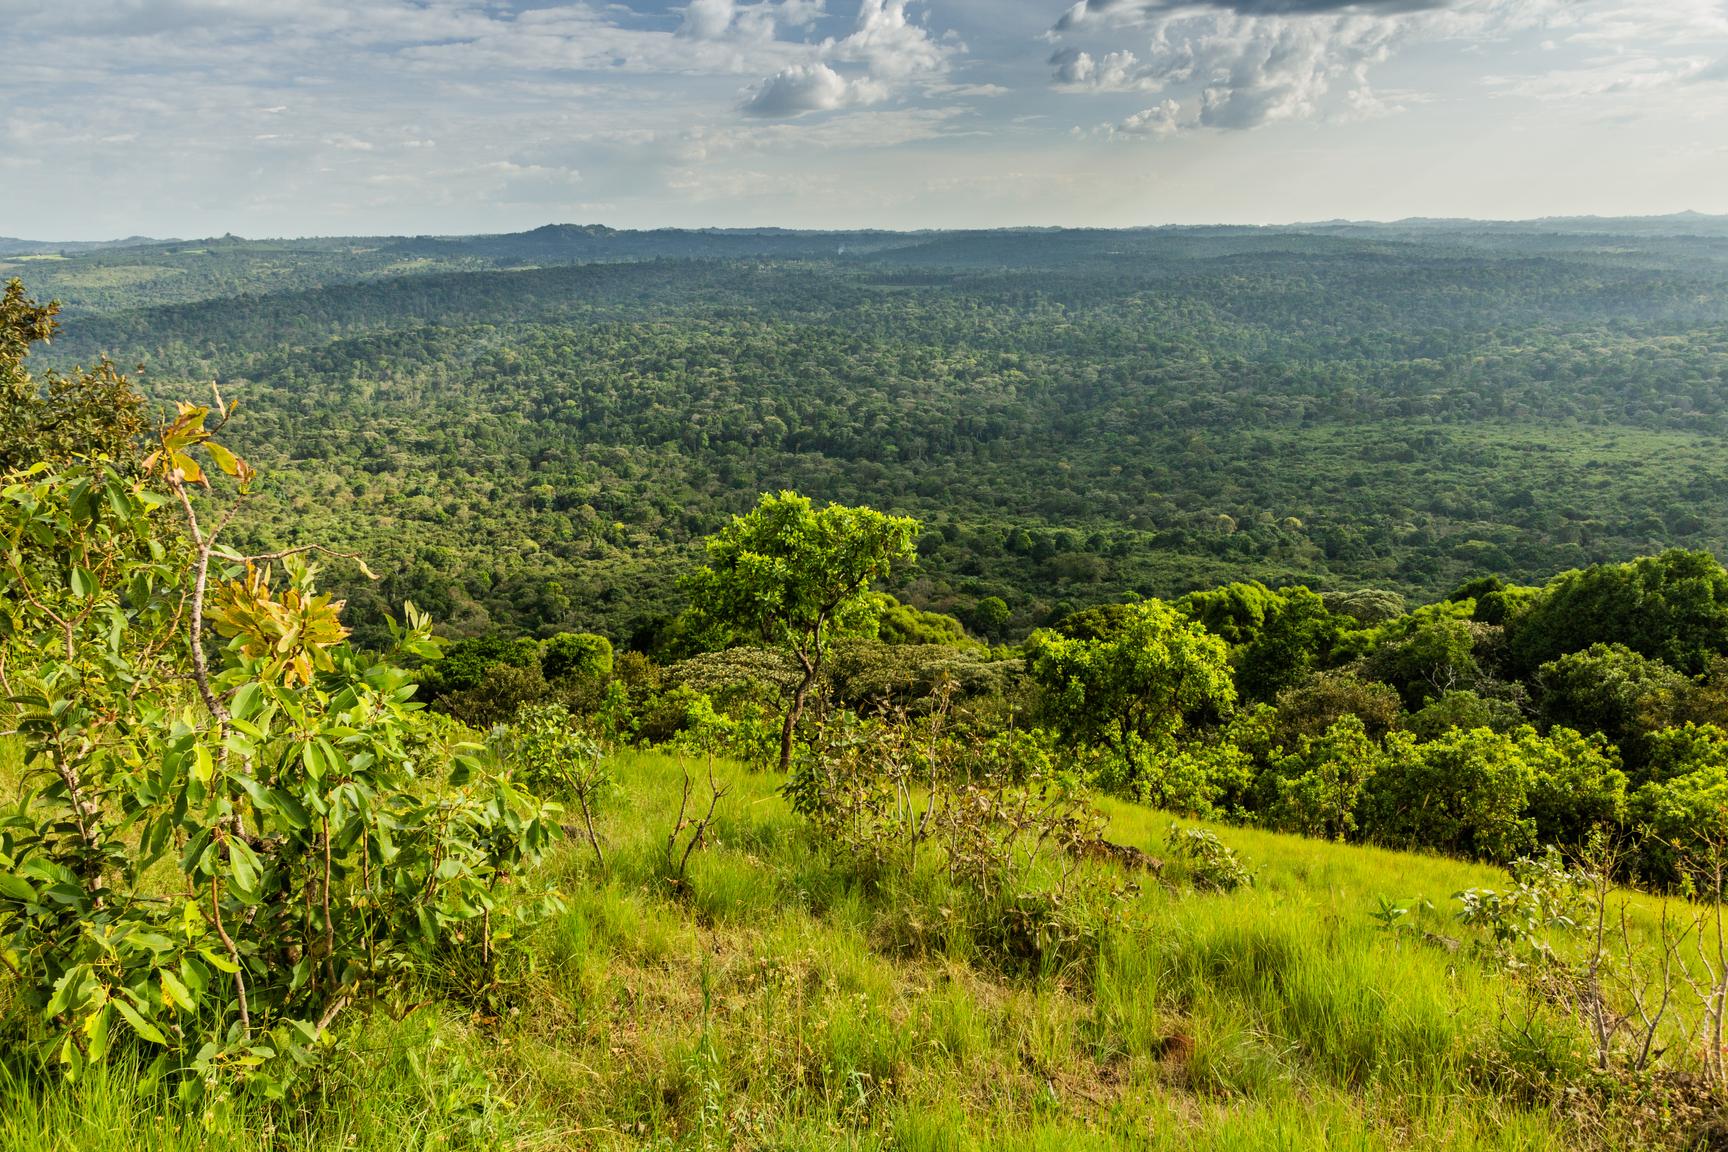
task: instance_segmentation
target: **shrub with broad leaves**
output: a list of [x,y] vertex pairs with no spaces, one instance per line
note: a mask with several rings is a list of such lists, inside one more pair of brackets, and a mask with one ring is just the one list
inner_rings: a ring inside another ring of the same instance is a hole
[[[273,1097],[292,1089],[298,1073],[340,1047],[332,1028],[346,1010],[398,997],[433,980],[482,999],[495,991],[500,954],[556,901],[525,878],[558,829],[556,811],[484,766],[478,748],[422,732],[410,673],[348,646],[339,604],[317,590],[316,546],[248,557],[220,541],[238,503],[213,504],[206,469],[228,475],[243,497],[254,475],[245,463],[211,438],[210,409],[184,404],[136,475],[95,460],[0,478],[0,684],[26,755],[26,788],[0,812],[0,960],[14,986],[7,1041],[74,1076],[125,1051],[188,1094],[226,1098],[237,1084]],[[436,658],[429,621],[410,606],[395,639],[399,657]]]

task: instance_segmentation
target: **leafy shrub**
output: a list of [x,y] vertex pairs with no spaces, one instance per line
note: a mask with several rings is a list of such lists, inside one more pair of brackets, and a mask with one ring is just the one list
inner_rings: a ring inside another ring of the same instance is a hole
[[1536,823],[1525,815],[1531,771],[1513,738],[1483,728],[1466,732],[1454,732],[1438,740],[1421,743],[1400,732],[1388,738],[1380,765],[1365,790],[1361,822],[1367,836],[1395,846],[1421,847],[1508,861],[1535,847]]
[[[1103,822],[1075,777],[1051,770],[1036,741],[1009,748],[949,736],[946,710],[922,718],[862,719],[848,712],[838,715],[803,754],[783,790],[793,808],[808,820],[817,841],[863,881],[875,886],[914,874],[923,862],[937,863],[962,900],[941,916],[1001,962],[1042,966],[1082,958],[1098,942],[1099,918],[1112,903],[1111,884],[1054,862],[1083,854],[1082,845],[1098,842]],[[1002,751],[1025,759],[999,769]]]
[[1701,762],[1696,769],[1660,782],[1648,782],[1634,793],[1629,804],[1632,819],[1642,832],[1637,866],[1641,880],[1656,887],[1671,888],[1690,882],[1703,892],[1713,891],[1716,882],[1714,865],[1728,839],[1728,763],[1712,758]]
[[1228,738],[1182,744],[1154,753],[1147,749],[1145,766],[1134,773],[1138,798],[1158,809],[1208,818],[1234,815],[1256,776],[1252,755]]
[[1541,857],[1519,857],[1508,866],[1509,886],[1503,889],[1473,888],[1454,895],[1461,905],[1458,917],[1461,923],[1483,929],[1498,948],[1527,950],[1540,956],[1553,954],[1547,938],[1550,933],[1576,931],[1594,896],[1597,880],[1585,869],[1567,869],[1556,849],[1550,847]]
[[547,639],[541,647],[540,660],[543,677],[550,683],[572,678],[593,681],[604,681],[612,676],[614,668],[614,654],[612,644],[606,637],[590,633],[560,633]]
[[614,784],[598,742],[580,729],[574,716],[560,703],[523,706],[510,725],[495,729],[491,743],[508,764],[513,778],[535,794],[575,801],[583,818],[586,835],[600,867],[605,868],[605,858],[593,821],[594,813]]
[[1525,728],[1518,733],[1518,747],[1530,769],[1526,813],[1535,826],[1538,843],[1574,847],[1585,846],[1593,832],[1621,825],[1628,816],[1627,778],[1620,766],[1618,750],[1599,735],[1586,737],[1571,729],[1556,727],[1544,736]]
[[1184,866],[1191,882],[1197,890],[1209,892],[1230,892],[1253,884],[1253,874],[1240,859],[1217,835],[1206,829],[1194,827],[1186,828],[1174,823],[1169,826],[1166,838],[1169,855]]
[[1530,673],[1543,664],[1599,644],[1617,644],[1691,675],[1703,672],[1712,656],[1728,652],[1728,573],[1712,554],[1674,549],[1654,557],[1644,557],[1625,564],[1598,565],[1557,576],[1525,608],[1508,622],[1508,639],[1517,670]]
[[1382,750],[1370,739],[1359,717],[1348,716],[1336,722],[1318,739],[1303,737],[1297,751],[1281,758],[1270,773],[1276,789],[1268,811],[1273,827],[1336,840],[1352,837],[1358,830],[1357,811],[1362,796],[1377,769]]
[[1488,686],[1479,681],[1478,688],[1452,690],[1429,702],[1409,719],[1407,728],[1423,740],[1442,739],[1451,731],[1485,728],[1504,733],[1513,731],[1528,722],[1516,698],[1518,694],[1488,695],[1482,689]]
[[1644,738],[1653,731],[1667,726],[1690,686],[1688,678],[1657,659],[1645,657],[1620,644],[1597,644],[1582,652],[1570,653],[1542,665],[1534,675],[1540,718],[1546,726],[1562,725],[1586,733],[1599,732],[1626,750],[1629,759],[1640,762],[1645,758]]
[[[1,646],[32,788],[0,816],[0,954],[15,976],[14,1041],[71,1073],[131,1051],[192,1093],[238,1079],[277,1095],[332,1046],[331,1026],[348,1006],[397,994],[409,980],[464,973],[466,992],[489,993],[503,947],[551,906],[551,894],[524,890],[520,877],[556,833],[555,811],[483,769],[468,748],[456,751],[449,783],[426,777],[413,755],[439,747],[439,733],[418,736],[411,674],[348,648],[337,604],[318,592],[308,549],[251,558],[217,547],[225,516],[202,528],[186,485],[208,483],[194,449],[245,485],[252,472],[205,431],[208,410],[185,405],[134,483],[102,463],[13,477],[0,491],[0,531],[20,542],[0,563]],[[423,660],[436,655],[428,621],[410,607],[397,652]],[[163,509],[184,516],[177,532]]]
[[1027,672],[1042,691],[1042,707],[1050,722],[1076,747],[1106,745],[1127,769],[1127,786],[1138,788],[1138,769],[1147,762],[1143,749],[1157,747],[1193,720],[1219,715],[1233,704],[1235,695],[1224,643],[1162,602],[1148,601],[1096,610],[1098,639],[1073,638],[1051,630],[1036,631],[1027,644]]

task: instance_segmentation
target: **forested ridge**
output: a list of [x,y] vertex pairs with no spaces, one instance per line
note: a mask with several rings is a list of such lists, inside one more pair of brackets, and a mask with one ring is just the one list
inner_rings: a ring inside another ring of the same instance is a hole
[[[358,623],[373,635],[388,603],[415,598],[458,633],[586,627],[647,645],[681,606],[669,580],[693,541],[772,488],[913,511],[930,524],[909,599],[967,619],[991,595],[1010,604],[1015,634],[1126,592],[1167,596],[1241,576],[1328,588],[1384,586],[1427,600],[1484,571],[1524,580],[1676,546],[1728,550],[1724,411],[1728,370],[1728,244],[1704,222],[1690,235],[1475,227],[840,235],[542,231],[501,238],[295,243],[231,241],[83,253],[14,268],[74,302],[51,362],[88,362],[101,352],[143,367],[147,389],[162,396],[203,396],[212,378],[247,407],[243,446],[281,469],[247,522],[260,539],[337,538],[396,573],[381,585],[349,586]],[[203,260],[213,262],[204,300],[174,300]]]

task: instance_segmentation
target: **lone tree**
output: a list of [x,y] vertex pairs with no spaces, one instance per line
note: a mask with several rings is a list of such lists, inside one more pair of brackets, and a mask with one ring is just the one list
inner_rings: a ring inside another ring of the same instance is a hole
[[733,639],[747,639],[790,652],[801,669],[782,727],[779,769],[789,771],[795,729],[810,689],[821,672],[829,641],[838,633],[872,633],[881,609],[869,592],[871,583],[888,575],[896,563],[913,559],[919,526],[915,519],[888,515],[869,508],[832,505],[817,509],[807,497],[787,491],[764,495],[754,510],[734,520],[706,542],[707,563],[688,579],[697,623]]

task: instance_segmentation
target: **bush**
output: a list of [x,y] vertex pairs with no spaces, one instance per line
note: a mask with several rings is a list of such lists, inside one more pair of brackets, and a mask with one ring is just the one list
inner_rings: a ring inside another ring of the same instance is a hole
[[1276,790],[1269,806],[1269,822],[1273,827],[1341,841],[1353,836],[1358,829],[1357,810],[1363,793],[1375,773],[1382,752],[1369,737],[1360,719],[1349,715],[1335,723],[1320,739],[1303,737],[1296,752],[1281,758],[1271,771]]
[[1616,644],[1695,676],[1705,670],[1712,656],[1728,652],[1728,573],[1710,553],[1675,550],[1623,564],[1600,565],[1555,577],[1526,608],[1508,621],[1508,639],[1517,670],[1530,673],[1543,664],[1599,644]]
[[1508,864],[1509,886],[1503,889],[1471,888],[1455,895],[1461,906],[1458,916],[1461,923],[1483,929],[1498,948],[1526,950],[1545,957],[1553,954],[1546,938],[1553,932],[1569,933],[1578,929],[1594,898],[1597,878],[1584,869],[1567,869],[1558,851],[1551,847],[1539,857],[1523,857]]
[[1514,739],[1484,728],[1419,743],[1402,732],[1389,737],[1378,769],[1366,788],[1361,821],[1367,836],[1393,846],[1422,847],[1501,860],[1510,860],[1535,847],[1536,823],[1525,816],[1532,773]]
[[[0,491],[0,531],[25,542],[0,561],[1,646],[32,789],[0,817],[0,946],[20,992],[10,1011],[15,1043],[76,1076],[89,1065],[132,1053],[193,1095],[240,1080],[274,1096],[333,1047],[332,1025],[350,1005],[397,994],[407,982],[464,976],[463,992],[490,996],[503,947],[551,906],[551,894],[524,888],[519,877],[556,833],[555,811],[485,770],[465,746],[447,763],[415,763],[414,754],[443,748],[445,732],[419,732],[410,673],[347,647],[338,605],[320,593],[303,552],[247,558],[218,548],[214,532],[200,530],[185,485],[206,482],[195,448],[244,485],[252,473],[203,431],[207,410],[188,406],[163,433],[143,484],[96,464],[16,477]],[[397,654],[421,659],[434,655],[429,622],[410,607]],[[165,523],[164,508],[184,511],[183,535]]]
[[592,818],[606,794],[614,785],[597,741],[580,729],[574,716],[560,703],[523,706],[510,725],[495,729],[490,740],[494,749],[506,763],[513,779],[537,795],[555,796],[576,803],[583,818],[586,835],[600,867],[605,868],[604,854]]
[[1401,701],[1395,689],[1378,681],[1365,679],[1348,670],[1317,673],[1279,694],[1277,701],[1276,739],[1283,744],[1293,747],[1302,737],[1319,737],[1345,716],[1360,718],[1366,732],[1372,739],[1379,740],[1399,726],[1402,715]]
[[1647,658],[1620,644],[1597,644],[1582,652],[1571,653],[1542,665],[1535,676],[1539,714],[1544,724],[1603,734],[1627,752],[1628,759],[1640,764],[1647,754],[1643,742],[1648,733],[1667,726],[1691,686],[1689,679],[1657,659]]
[[1233,850],[1211,831],[1201,828],[1184,828],[1174,823],[1169,826],[1166,838],[1168,852],[1171,857],[1183,865],[1191,882],[1197,890],[1209,892],[1230,892],[1253,884],[1253,875]]
[[1663,781],[1646,783],[1633,794],[1629,805],[1633,821],[1642,832],[1638,866],[1641,879],[1655,887],[1672,888],[1690,881],[1704,891],[1714,890],[1714,861],[1728,841],[1728,763],[1712,759],[1690,772]]
[[1527,728],[1518,733],[1518,746],[1531,770],[1527,793],[1527,814],[1534,821],[1538,844],[1584,847],[1593,832],[1620,826],[1628,817],[1627,776],[1621,769],[1617,750],[1600,736],[1587,737],[1567,728],[1555,728],[1544,737]]
[[602,682],[612,677],[614,667],[614,651],[611,643],[606,637],[590,633],[560,633],[549,638],[542,646],[540,659],[542,675],[549,684],[571,679]]
[[1504,695],[1488,695],[1479,689],[1451,690],[1432,700],[1408,719],[1407,728],[1421,740],[1443,739],[1450,731],[1486,728],[1506,734],[1528,723],[1524,711],[1516,701],[1522,686],[1497,685],[1503,689],[1517,689]]
[[1051,867],[1052,858],[1085,855],[1085,845],[1098,843],[1103,823],[1074,777],[1050,770],[1035,744],[1008,747],[1019,759],[997,771],[1003,749],[951,736],[948,712],[941,709],[923,718],[861,719],[847,712],[836,717],[801,755],[783,790],[793,808],[809,822],[816,842],[866,885],[881,886],[918,873],[922,866],[939,866],[960,901],[946,905],[935,919],[1003,964],[1042,967],[1082,959],[1098,941],[1096,916],[1112,904],[1114,887],[1065,867]]

